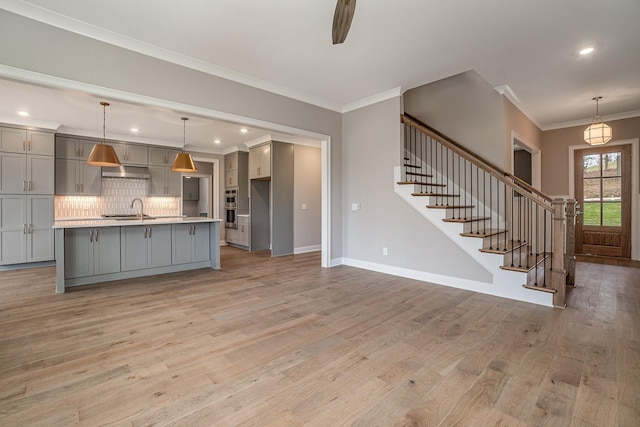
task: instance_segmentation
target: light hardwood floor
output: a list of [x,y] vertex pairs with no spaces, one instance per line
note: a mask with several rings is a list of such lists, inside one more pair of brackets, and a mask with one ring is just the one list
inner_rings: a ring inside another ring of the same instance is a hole
[[318,253],[276,258],[226,247],[222,251],[222,271],[203,270],[80,287],[55,296],[53,267],[0,272],[0,426],[139,425],[237,426],[382,426],[461,425],[640,426],[640,268],[578,263],[577,288],[569,290],[567,310],[547,308],[342,266],[322,270]]

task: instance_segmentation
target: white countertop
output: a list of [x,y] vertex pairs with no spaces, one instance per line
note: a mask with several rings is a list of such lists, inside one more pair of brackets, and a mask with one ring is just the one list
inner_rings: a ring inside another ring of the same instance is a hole
[[138,219],[124,220],[102,219],[67,220],[59,220],[54,222],[53,227],[55,229],[61,228],[65,229],[70,228],[107,227],[120,226],[136,226],[145,225],[168,224],[197,223],[202,223],[221,222],[222,220],[218,219],[199,217],[159,217],[161,218],[147,219],[142,220]]

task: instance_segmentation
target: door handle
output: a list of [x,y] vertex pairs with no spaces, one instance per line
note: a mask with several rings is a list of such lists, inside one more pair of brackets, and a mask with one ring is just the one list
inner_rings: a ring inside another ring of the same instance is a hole
[[150,227],[148,228],[149,232],[148,234],[149,238],[152,238],[152,228]]
[[26,190],[27,181],[23,181],[23,191],[27,191]]
[[96,229],[95,232],[95,242],[98,242],[99,232],[100,231]]
[[146,226],[144,229],[144,237],[146,240],[148,232],[148,228]]
[[32,182],[30,179],[28,182],[28,191],[32,191]]
[[27,234],[27,224],[23,224],[23,234]]
[[89,232],[90,230],[90,242],[93,242],[93,230],[90,229]]
[[32,234],[33,226],[33,224],[29,224],[28,229],[28,234]]
[[27,143],[27,150],[30,151],[31,151],[31,141],[30,139]]

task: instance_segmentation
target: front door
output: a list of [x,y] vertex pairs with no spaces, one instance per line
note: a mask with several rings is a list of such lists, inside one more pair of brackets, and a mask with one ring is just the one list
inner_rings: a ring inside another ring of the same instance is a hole
[[620,145],[579,150],[575,150],[575,178],[576,200],[583,214],[578,216],[576,222],[576,253],[629,258],[631,254],[631,145]]

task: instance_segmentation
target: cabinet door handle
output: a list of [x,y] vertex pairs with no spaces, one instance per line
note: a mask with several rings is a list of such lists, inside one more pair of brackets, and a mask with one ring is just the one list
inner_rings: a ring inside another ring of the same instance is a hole
[[90,230],[90,242],[93,242],[93,230],[90,229],[89,232]]
[[80,156],[84,157],[82,156],[84,156],[84,147],[81,147],[80,150]]
[[80,192],[83,193],[84,191],[84,189],[83,184],[80,184]]
[[26,190],[27,181],[23,181],[23,191],[27,191]]
[[77,184],[75,184],[76,192],[77,194],[79,191],[79,185]]
[[33,224],[29,224],[28,229],[28,234],[32,234],[33,226]]
[[148,228],[145,227],[144,230],[144,236],[145,240],[147,238]]
[[96,229],[95,232],[95,242],[98,242],[99,232],[100,231]]
[[27,224],[23,224],[23,234],[27,234]]
[[27,147],[28,151],[31,151],[31,140],[28,140],[27,145],[28,149]]
[[32,191],[32,182],[30,179],[28,182],[28,191]]
[[150,227],[148,228],[149,232],[148,234],[149,238],[152,238],[152,228]]
[[258,167],[257,168],[257,175],[260,176],[260,169],[262,168]]

